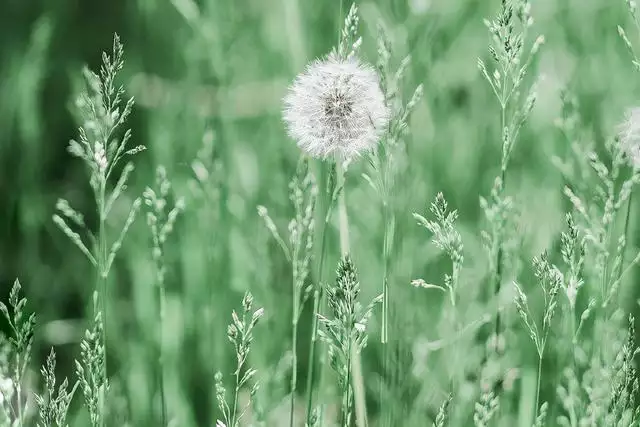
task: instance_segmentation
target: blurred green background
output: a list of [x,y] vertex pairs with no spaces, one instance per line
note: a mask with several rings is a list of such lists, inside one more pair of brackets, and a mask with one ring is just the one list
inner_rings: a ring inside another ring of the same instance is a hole
[[[102,50],[109,51],[115,31],[125,45],[125,66],[120,81],[137,102],[128,124],[133,130],[132,145],[145,144],[149,149],[135,158],[136,170],[126,196],[133,200],[153,179],[156,165],[165,165],[178,195],[186,197],[187,208],[168,247],[170,378],[170,411],[186,423],[211,425],[213,371],[231,371],[231,349],[226,340],[226,323],[247,288],[268,314],[257,332],[253,363],[264,372],[273,371],[289,347],[290,274],[288,264],[256,213],[256,205],[266,205],[282,231],[291,215],[287,184],[294,172],[299,152],[286,134],[281,119],[281,99],[289,83],[308,61],[323,55],[335,44],[340,23],[339,0],[173,0],[85,1],[0,0],[0,299],[7,297],[12,281],[19,276],[37,318],[35,370],[52,344],[60,355],[61,373],[70,375],[93,289],[93,273],[87,261],[51,221],[57,198],[64,197],[95,226],[95,210],[84,165],[65,151],[69,139],[78,136],[73,104],[84,64],[97,71]],[[488,34],[482,21],[498,11],[499,1],[455,0],[380,0],[359,2],[364,57],[376,61],[376,24],[382,21],[392,40],[396,65],[408,53],[413,58],[406,77],[406,96],[421,82],[426,93],[413,115],[396,210],[398,225],[392,272],[398,357],[410,357],[406,375],[415,375],[392,397],[402,404],[416,397],[416,388],[441,374],[411,372],[429,361],[420,361],[420,342],[438,339],[437,321],[443,295],[413,289],[409,284],[415,277],[439,283],[447,265],[410,214],[424,211],[439,190],[460,213],[465,252],[465,270],[461,286],[469,308],[466,319],[475,319],[488,310],[480,298],[488,264],[479,237],[484,224],[477,197],[488,194],[500,163],[499,108],[476,66],[478,56],[487,59]],[[532,3],[533,31],[547,38],[532,72],[540,75],[537,105],[515,148],[507,192],[516,198],[522,213],[523,262],[556,243],[567,205],[562,195],[563,180],[550,160],[553,155],[565,156],[569,146],[553,123],[561,114],[560,90],[567,88],[577,97],[586,135],[599,143],[611,135],[625,108],[637,103],[638,80],[615,25],[631,27],[624,0],[538,0]],[[134,225],[110,279],[108,360],[118,369],[123,395],[128,397],[133,426],[145,417],[153,387],[145,342],[151,339],[156,317],[148,230],[142,216]],[[380,292],[382,219],[375,197],[360,175],[367,168],[363,162],[352,167],[347,182],[353,256],[360,272],[365,300]],[[203,154],[211,173],[208,198],[193,190],[193,160],[212,141],[212,154]],[[377,382],[379,317],[376,313],[369,349],[364,354],[365,370],[370,372],[373,409]],[[310,313],[305,313],[300,342],[300,384],[304,384]],[[535,369],[535,354],[526,334],[521,332],[522,370]],[[338,254],[336,229],[331,230],[326,277],[331,277]],[[438,408],[446,382],[423,395],[425,408]],[[127,213],[126,199],[116,209],[108,229],[116,234]],[[517,325],[517,316],[507,316],[507,323]],[[542,392],[553,393],[553,384],[547,384]]]

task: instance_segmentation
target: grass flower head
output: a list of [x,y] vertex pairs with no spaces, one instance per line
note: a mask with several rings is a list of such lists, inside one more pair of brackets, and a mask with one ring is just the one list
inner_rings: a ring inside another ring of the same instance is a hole
[[386,131],[389,119],[389,112],[379,84],[379,79],[373,67],[363,63],[354,56],[343,58],[335,54],[330,54],[326,59],[316,61],[309,65],[305,71],[296,78],[284,100],[284,117],[290,136],[296,140],[299,147],[310,156],[323,159],[332,156],[345,160],[358,156],[375,148],[382,135]]

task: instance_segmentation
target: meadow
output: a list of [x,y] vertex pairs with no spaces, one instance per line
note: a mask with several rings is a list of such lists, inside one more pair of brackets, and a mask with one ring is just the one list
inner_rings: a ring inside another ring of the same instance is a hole
[[352,427],[543,427],[640,426],[640,380],[637,370],[638,264],[640,257],[637,185],[640,180],[640,16],[633,0],[208,0],[61,2],[0,0],[0,427],[158,427]]

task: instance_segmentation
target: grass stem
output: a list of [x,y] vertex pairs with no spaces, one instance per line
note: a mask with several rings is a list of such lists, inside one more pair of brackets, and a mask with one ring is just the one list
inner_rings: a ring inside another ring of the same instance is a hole
[[103,390],[103,397],[101,411],[101,425],[106,426],[106,386],[108,382],[107,355],[107,332],[108,328],[107,324],[108,320],[107,315],[107,263],[108,255],[107,250],[106,215],[105,205],[106,203],[106,177],[103,173],[100,177],[98,200],[99,228],[98,241],[97,272],[97,278],[96,291],[100,298],[100,309],[102,312],[103,326],[102,343],[104,354],[104,359],[102,365],[102,374],[105,385],[105,390]]
[[21,353],[17,352],[15,357],[16,359],[15,376],[17,380],[16,385],[15,383],[16,391],[17,409],[18,415],[17,419],[20,427],[23,427],[24,423],[23,415],[21,381],[21,377],[22,377],[20,372],[21,368],[21,359],[20,354]]
[[159,350],[159,358],[158,362],[159,366],[159,386],[161,410],[162,427],[167,427],[167,410],[166,405],[165,382],[164,380],[165,366],[164,337],[163,331],[164,331],[166,308],[166,295],[164,283],[160,283],[158,288],[159,296],[159,340],[158,344]]
[[623,234],[625,239],[625,243],[623,247],[620,255],[621,257],[620,262],[618,266],[618,270],[616,273],[616,280],[619,279],[622,274],[622,270],[624,263],[624,259],[627,246],[628,246],[629,232],[630,215],[632,207],[632,202],[633,192],[631,192],[627,201],[627,206],[625,216],[624,225],[624,229]]
[[534,418],[538,418],[539,406],[539,401],[541,384],[542,366],[543,357],[543,353],[540,353],[538,363],[537,376],[536,395],[534,412],[535,416]]
[[[497,300],[498,306],[496,315],[495,330],[496,349],[498,348],[499,336],[501,328],[501,312],[499,308],[499,296],[501,291],[503,255],[503,245],[502,236],[499,236],[497,243],[497,250],[495,264],[495,276],[494,295]],[[499,197],[502,198],[506,187],[506,172],[508,160],[508,151],[510,151],[510,144],[506,139],[511,137],[506,129],[506,102],[501,99],[501,126],[502,154],[500,182],[499,193]],[[503,87],[506,87],[506,81],[503,81]],[[506,79],[506,72],[504,74]]]
[[298,331],[297,325],[298,323],[295,319],[292,323],[292,370],[290,387],[291,389],[291,394],[290,415],[289,420],[290,427],[294,427],[295,416],[294,418],[295,404],[295,397],[297,385],[297,329]]
[[[299,289],[296,283],[297,278],[293,277],[292,286],[293,284],[292,295],[292,370],[290,384],[291,397],[290,410],[290,427],[294,426],[295,397],[297,386],[297,338],[299,314],[300,294]],[[294,263],[298,255],[294,253]]]

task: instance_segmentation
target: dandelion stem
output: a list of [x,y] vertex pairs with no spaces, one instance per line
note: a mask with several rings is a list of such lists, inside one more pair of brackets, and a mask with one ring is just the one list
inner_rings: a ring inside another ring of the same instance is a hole
[[[364,383],[362,375],[360,358],[356,348],[350,348],[350,355],[349,359],[350,367],[348,374],[353,385],[353,394],[355,403],[356,417],[356,423],[358,427],[363,427],[367,426],[366,411],[366,405]],[[340,191],[338,197],[339,228],[341,255],[344,257],[350,253],[349,229],[348,215],[346,205],[345,170],[342,164],[338,162],[336,167],[337,179],[337,184]]]
[[393,219],[386,199],[383,203],[383,212],[385,228],[384,227],[383,250],[383,302],[382,325],[382,332],[381,343],[386,345],[388,341],[389,305],[388,275],[390,260],[390,237],[391,229],[393,226]]
[[[390,365],[390,353],[388,343],[389,337],[388,333],[389,325],[389,312],[390,302],[388,276],[390,265],[390,250],[392,242],[392,231],[395,224],[395,220],[388,202],[385,198],[383,202],[383,216],[384,226],[383,249],[383,285],[382,330],[381,343],[383,346],[383,373],[387,373]],[[386,410],[386,404],[383,408],[384,426],[390,425],[390,420],[389,415]],[[383,385],[381,381],[380,388],[380,403],[384,402],[383,395]]]
[[[316,359],[318,330],[319,324],[319,316],[321,308],[324,306],[325,294],[322,290],[322,281],[326,249],[327,233],[328,224],[331,218],[333,203],[329,202],[322,230],[322,234],[318,268],[317,281],[316,288],[314,292],[314,303],[312,325],[312,334],[311,338],[306,389],[307,395],[306,424],[311,425],[313,410],[313,395],[315,378],[314,378]],[[320,374],[323,366],[320,364]]]
[[345,185],[345,171],[342,165],[338,162],[336,167],[337,179],[337,184],[339,189],[338,202],[339,226],[340,249],[342,258],[350,253],[349,226],[348,215],[346,206]]

